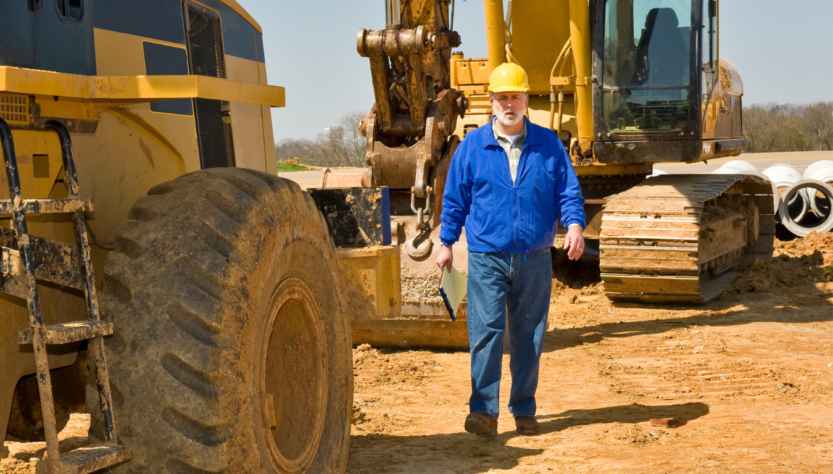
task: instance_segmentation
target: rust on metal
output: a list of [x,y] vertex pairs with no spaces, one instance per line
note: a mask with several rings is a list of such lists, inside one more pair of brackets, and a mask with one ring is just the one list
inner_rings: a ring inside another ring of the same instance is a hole
[[[112,399],[106,363],[103,337],[98,336],[90,340],[89,346],[90,356],[88,360],[92,367],[99,396],[104,423],[104,440],[109,445],[116,445],[117,437],[113,412]],[[87,231],[86,219],[82,211],[76,210],[73,214],[73,223],[77,242],[80,253],[83,274],[85,281],[85,295],[88,318],[92,323],[100,321],[99,307],[95,285],[89,241]],[[61,146],[65,175],[65,183],[70,199],[80,199],[80,193],[69,131],[63,124],[57,121],[50,121],[46,124],[57,133]]]
[[[25,214],[53,214],[83,212],[90,212],[94,211],[93,203],[88,199],[33,199],[22,200],[22,212]],[[0,203],[0,214],[12,214],[13,203],[9,200],[2,200]]]
[[421,199],[425,198],[430,170],[441,157],[449,137],[455,129],[457,118],[464,114],[467,103],[462,94],[451,87],[450,61],[452,49],[462,44],[458,33],[448,30],[448,2],[440,0],[429,0],[422,2],[408,2],[403,5],[401,25],[390,25],[384,30],[374,31],[360,30],[357,36],[357,50],[361,56],[369,58],[376,102],[370,114],[362,120],[362,130],[367,139],[365,160],[372,171],[372,184],[405,190],[411,189]]
[[[113,323],[104,321],[72,321],[74,322],[62,323],[45,326],[45,335],[44,342],[50,345],[65,344],[104,336],[113,335]],[[33,332],[31,327],[20,331],[19,336],[19,344],[31,344],[33,340]]]
[[[77,249],[68,244],[53,240],[30,235],[29,239],[33,253],[36,280],[47,281],[79,290],[83,290],[85,285]],[[17,245],[17,240],[12,230],[0,227],[0,267],[3,271],[0,275],[0,291],[25,299],[26,295],[23,283],[24,266],[20,256],[20,252],[14,249]]]
[[58,474],[86,474],[103,469],[128,460],[130,456],[129,447],[123,446],[96,445],[78,448],[61,455],[60,463],[53,463],[50,457],[37,462],[37,474],[43,473]]

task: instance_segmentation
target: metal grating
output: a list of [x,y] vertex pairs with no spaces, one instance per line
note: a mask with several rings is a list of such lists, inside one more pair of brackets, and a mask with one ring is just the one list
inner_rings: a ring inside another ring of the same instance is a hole
[[[188,2],[185,7],[188,24],[188,48],[191,74],[222,78],[226,78],[221,24],[219,16],[214,12],[196,4]],[[227,167],[235,167],[235,160],[229,102],[204,99],[195,99],[195,116],[202,168]]]
[[29,100],[27,96],[7,94],[0,94],[0,117],[11,125],[29,125]]

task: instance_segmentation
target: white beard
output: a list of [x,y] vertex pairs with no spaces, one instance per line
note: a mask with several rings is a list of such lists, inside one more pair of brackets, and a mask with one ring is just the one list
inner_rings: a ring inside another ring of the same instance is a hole
[[493,110],[496,116],[498,121],[505,126],[513,126],[521,122],[525,114],[525,110],[516,113],[514,117],[506,117],[506,111],[502,112],[498,112]]

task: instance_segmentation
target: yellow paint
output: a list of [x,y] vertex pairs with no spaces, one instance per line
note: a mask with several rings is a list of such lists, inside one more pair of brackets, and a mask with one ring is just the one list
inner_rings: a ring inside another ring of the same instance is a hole
[[502,63],[506,62],[505,53],[505,25],[503,11],[503,0],[484,0],[484,4],[488,58],[488,72],[489,74]]
[[170,76],[83,76],[37,70],[33,70],[4,66],[0,66],[0,92],[54,96],[97,101],[124,101],[128,103],[134,103],[186,98],[200,98],[269,105],[275,107],[283,107],[285,103],[285,91],[283,87],[246,83],[211,77],[190,75]]
[[[134,132],[144,134],[143,140],[147,143],[154,141],[168,150],[168,154],[162,151],[156,152],[154,161],[169,160],[180,170],[180,174],[200,169],[199,151],[197,141],[195,118],[191,116],[151,112],[149,103],[130,104],[122,103],[95,103],[91,106],[112,116],[98,126],[110,127],[117,124],[121,128],[127,128],[128,139],[135,144],[135,139],[130,136],[130,128],[135,128]],[[96,59],[99,74],[116,76],[133,75],[144,75],[146,71],[143,44],[148,38],[100,29],[95,29]],[[87,153],[107,153],[108,146],[97,146]],[[104,140],[110,140],[109,127],[98,134]],[[177,48],[181,45],[153,40],[156,43]],[[58,102],[66,102],[65,98]]]
[[338,262],[348,286],[358,287],[362,290],[364,302],[375,310],[375,314],[366,314],[358,315],[359,318],[379,319],[398,315],[402,305],[401,298],[400,253],[399,246],[390,245],[385,246],[351,249],[341,248],[337,250]]
[[[182,45],[94,28],[97,76],[86,76],[0,66],[0,97],[16,97],[35,102],[41,118],[62,118],[72,130],[74,120],[89,120],[95,127],[93,133],[71,133],[81,195],[95,202],[95,211],[87,216],[100,241],[112,243],[118,226],[126,219],[130,207],[153,186],[201,168],[194,116],[150,112],[150,103],[159,100],[199,98],[230,101],[232,106],[235,149],[239,166],[275,173],[275,155],[271,126],[271,108],[285,104],[285,89],[267,85],[264,64],[226,56],[228,80],[199,76],[146,76],[143,43],[148,41],[178,48]],[[57,135],[52,131],[14,129],[13,133],[23,196],[28,199],[68,197],[62,179],[64,173]],[[0,434],[5,432],[13,390],[18,378],[35,372],[31,348],[17,344],[18,331],[29,326],[25,301],[0,293]],[[79,292],[38,285],[45,324],[86,319],[83,295]],[[31,234],[72,244],[76,241],[69,215],[34,215],[27,218]],[[50,348],[49,367],[56,368],[72,364],[77,356],[78,343]],[[97,288],[101,288],[103,263],[109,252],[94,246],[91,250]],[[235,0],[220,0],[261,32],[261,28]],[[39,173],[48,171],[45,177],[34,177],[34,155],[46,155],[47,167],[39,157]],[[5,173],[0,173],[0,199],[8,199]],[[29,118],[11,124],[24,127]],[[8,228],[8,220],[0,224]]]
[[514,1],[512,5],[511,17],[512,21],[512,50],[519,63],[526,71],[530,78],[531,94],[549,94],[549,75],[561,48],[570,36],[569,23],[569,13],[566,1]]
[[[236,162],[238,167],[267,171],[266,167],[262,110],[262,106],[258,104],[231,102],[231,108],[232,128]],[[226,56],[226,77],[232,80],[255,84],[260,83],[258,62],[231,56]]]
[[[570,34],[576,73],[577,78],[587,78],[592,74],[590,61],[591,53],[590,43],[592,32],[590,28],[589,13],[589,8],[586,0],[569,0],[570,28]],[[583,151],[590,147],[593,136],[593,119],[592,88],[586,80],[577,80],[574,98],[576,102],[576,114],[579,145]]]
[[[276,161],[276,151],[272,124],[271,107],[265,105],[261,105],[261,111],[264,149],[265,171],[271,174],[277,174]],[[267,84],[266,64],[258,62],[259,84]]]
[[[175,157],[180,174],[186,174],[186,165],[182,154],[173,143],[169,140],[167,135],[163,133],[145,120],[142,116],[125,107],[111,107],[103,110],[106,112],[114,115],[121,119],[134,125],[139,129],[145,132],[151,137],[164,147]],[[177,117],[183,117],[172,114],[164,114],[167,115],[173,115]],[[196,139],[196,134],[194,133],[192,138]]]
[[51,117],[80,120],[99,120],[101,109],[91,102],[77,99],[58,98],[57,101],[54,97],[46,96],[35,96],[35,103],[40,107],[40,117]]

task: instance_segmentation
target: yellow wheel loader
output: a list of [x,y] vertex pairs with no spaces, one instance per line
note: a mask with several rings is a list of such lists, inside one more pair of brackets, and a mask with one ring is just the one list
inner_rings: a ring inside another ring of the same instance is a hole
[[[284,107],[284,89],[267,85],[261,26],[234,0],[16,0],[0,2],[0,139],[4,169],[0,193],[0,436],[11,441],[46,441],[46,454],[32,461],[40,474],[107,472],[152,473],[258,473],[345,472],[352,401],[351,335],[334,244],[315,202],[295,184],[277,177],[270,107]],[[64,452],[57,435],[69,412],[85,408],[91,413],[90,445]],[[6,450],[0,451],[0,471],[17,468],[21,462]]]
[[[651,178],[654,163],[693,163],[740,154],[747,144],[742,137],[742,82],[734,65],[719,56],[719,1],[708,0],[484,0],[488,58],[466,58],[457,48],[463,41],[454,28],[454,0],[386,0],[387,24],[384,30],[360,30],[357,37],[357,53],[369,59],[376,102],[361,125],[367,139],[366,158],[368,171],[354,180],[389,188],[395,248],[378,250],[377,262],[401,263],[401,272],[378,273],[378,279],[354,270],[352,280],[365,287],[368,295],[402,295],[399,299],[372,298],[375,305],[354,317],[353,342],[384,346],[468,347],[465,322],[452,323],[436,290],[439,275],[435,266],[444,181],[456,148],[467,132],[488,123],[492,115],[487,88],[491,71],[504,62],[517,63],[527,71],[530,84],[528,118],[535,124],[552,129],[568,151],[586,199],[587,227],[584,237],[599,241],[601,273],[607,298],[648,302],[706,302],[722,292],[734,276],[733,271],[743,258],[771,259],[774,237],[775,196],[770,183],[758,175],[665,175]],[[345,250],[340,261],[345,268],[369,268],[367,254],[354,261]],[[466,273],[465,235],[454,248],[454,263]]]

